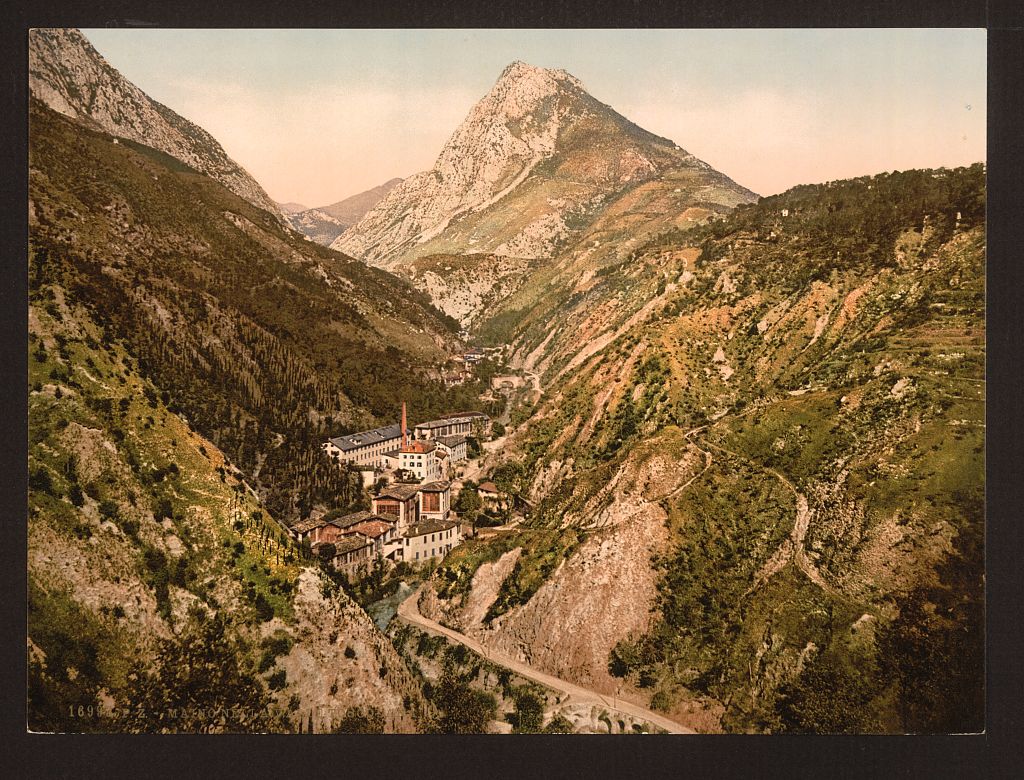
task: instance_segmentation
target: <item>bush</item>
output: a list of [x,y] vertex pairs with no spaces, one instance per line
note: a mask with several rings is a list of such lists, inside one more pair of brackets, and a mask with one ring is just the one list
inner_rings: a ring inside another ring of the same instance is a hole
[[514,697],[516,709],[513,715],[515,720],[514,729],[515,733],[536,733],[541,731],[544,711],[544,699],[540,694],[528,687],[524,686],[515,690]]
[[30,472],[29,479],[29,485],[30,489],[53,495],[55,494],[53,482],[48,470],[44,467],[40,466]]
[[284,688],[287,682],[287,675],[285,670],[281,669],[272,674],[268,679],[268,687],[272,690],[276,691]]
[[107,499],[101,502],[98,509],[101,516],[112,521],[116,521],[119,516],[119,506],[115,501]]
[[261,622],[267,622],[274,618],[274,610],[270,604],[262,593],[257,593],[254,602],[254,606],[258,617]]
[[433,692],[433,701],[440,713],[435,724],[436,730],[442,733],[466,734],[471,733],[486,733],[489,722],[495,718],[497,711],[497,701],[492,694],[472,689],[468,684],[446,674],[439,682]]

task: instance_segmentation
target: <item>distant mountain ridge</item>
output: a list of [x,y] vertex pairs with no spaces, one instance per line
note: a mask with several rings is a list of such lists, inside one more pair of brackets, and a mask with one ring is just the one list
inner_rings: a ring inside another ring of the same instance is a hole
[[516,60],[504,70],[492,89],[479,101],[443,147],[433,167],[402,182],[331,246],[380,267],[396,267],[426,255],[456,252],[481,252],[528,258],[552,256],[580,236],[627,193],[645,182],[674,180],[665,209],[680,212],[702,200],[726,210],[757,197],[672,142],[645,131],[587,93],[580,81],[566,71],[538,68]]
[[405,181],[401,178],[395,177],[373,188],[341,200],[327,206],[318,207],[319,209],[345,224],[351,225],[357,222],[384,197],[398,185]]
[[78,29],[40,28],[29,31],[29,90],[53,110],[104,132],[145,144],[166,153],[219,182],[244,199],[280,219],[282,215],[278,206],[248,172],[228,156],[222,147],[209,133],[148,96],[108,63]]
[[389,192],[404,180],[400,178],[393,178],[383,184],[334,203],[327,206],[308,208],[299,204],[281,204],[290,207],[285,213],[289,224],[295,229],[317,243],[329,246],[346,230],[357,222]]

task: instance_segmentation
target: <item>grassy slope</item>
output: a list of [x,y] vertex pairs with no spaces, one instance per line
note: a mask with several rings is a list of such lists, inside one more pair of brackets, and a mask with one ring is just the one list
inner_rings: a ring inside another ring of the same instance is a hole
[[[639,457],[641,440],[684,453],[673,433],[711,423],[693,442],[714,456],[714,466],[664,505],[675,541],[654,563],[662,573],[654,626],[647,636],[624,641],[610,660],[616,671],[650,692],[655,705],[670,709],[696,692],[712,696],[726,705],[721,727],[734,730],[970,730],[980,726],[984,420],[983,207],[977,170],[884,177],[798,190],[763,202],[697,234],[671,233],[604,275],[590,297],[570,302],[548,348],[547,393],[514,440],[523,457],[503,470],[518,489],[541,500],[532,524],[550,527],[565,523],[625,464]],[[792,560],[762,582],[757,575],[793,528],[795,490],[807,499],[810,517],[802,548],[827,589],[813,584]],[[531,572],[552,570],[542,562],[565,542],[527,545],[520,564],[499,593],[499,610],[527,600],[540,584]],[[561,378],[557,371],[598,333],[610,331],[659,292],[664,298],[648,320],[623,329],[608,345]],[[454,558],[439,574],[457,588],[489,554],[467,550],[467,571]],[[537,474],[572,457],[575,464],[541,487]],[[960,671],[946,677],[919,659],[954,665]],[[783,206],[796,218],[783,223]],[[836,218],[837,202],[848,212]]]
[[[28,723],[33,730],[68,732],[95,731],[295,731],[314,723],[317,731],[362,722],[350,708],[369,705],[382,713],[380,725],[390,730],[413,731],[429,712],[421,691],[398,655],[354,601],[328,580],[321,580],[221,451],[166,407],[159,390],[138,373],[138,362],[57,285],[34,288],[30,309],[30,417],[28,553]],[[230,715],[210,714],[217,707],[235,708]]]
[[[46,730],[103,730],[121,727],[111,708],[125,705],[134,670],[151,668],[160,642],[188,629],[197,613],[229,609],[234,623],[232,635],[244,636],[235,657],[240,669],[254,667],[252,633],[245,627],[259,624],[257,605],[287,622],[291,617],[290,594],[299,568],[281,530],[238,480],[238,473],[212,444],[195,433],[159,399],[159,392],[138,374],[136,362],[92,322],[80,305],[68,304],[60,287],[34,290],[30,316],[30,388],[29,613],[30,671],[29,723],[34,728]],[[107,716],[81,718],[68,715],[80,705],[106,708]]]

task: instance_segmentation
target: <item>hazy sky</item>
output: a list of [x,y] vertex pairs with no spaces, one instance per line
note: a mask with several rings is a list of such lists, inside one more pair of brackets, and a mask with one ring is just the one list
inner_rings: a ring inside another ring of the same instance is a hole
[[386,181],[430,168],[444,142],[511,60],[567,70],[579,78],[592,95],[643,127],[668,138],[757,193],[772,194],[798,184],[915,167],[955,166],[985,160],[986,101],[985,30],[379,30],[136,30],[120,28],[82,31],[109,62],[148,94],[209,131],[278,200],[323,206]]

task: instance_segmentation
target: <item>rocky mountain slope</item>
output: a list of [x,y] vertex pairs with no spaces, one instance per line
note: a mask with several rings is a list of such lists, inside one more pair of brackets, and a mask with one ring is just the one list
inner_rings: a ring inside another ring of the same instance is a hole
[[327,213],[323,209],[312,208],[285,215],[289,226],[316,243],[329,247],[333,241],[345,231],[349,226]]
[[[116,330],[100,323],[92,300],[80,298],[75,284],[50,278],[32,286],[29,317],[30,492],[28,498],[28,727],[35,731],[249,732],[314,730],[318,732],[374,726],[391,731],[418,731],[431,710],[401,657],[356,604],[305,562],[232,463],[167,404],[167,394],[140,373],[140,362]],[[40,254],[35,254],[32,273],[39,274]]]
[[507,67],[489,93],[476,105],[442,149],[432,169],[406,179],[331,246],[373,264],[393,268],[432,254],[478,253],[527,259],[550,258],[601,226],[604,232],[628,227],[653,209],[684,225],[756,197],[666,139],[647,133],[589,95],[578,80],[562,70],[547,70],[516,61]]
[[350,226],[356,223],[382,200],[386,195],[403,181],[401,178],[392,178],[382,184],[329,205],[320,207],[321,211],[325,212],[345,225]]
[[329,247],[344,231],[357,222],[386,195],[389,191],[402,182],[402,179],[394,178],[376,187],[327,206],[312,208],[292,204],[298,206],[285,213],[291,227],[316,242]]
[[77,29],[38,28],[29,31],[29,86],[32,94],[54,110],[111,135],[136,141],[164,152],[217,181],[250,203],[280,218],[280,211],[259,184],[240,166],[228,157],[221,145],[204,130],[149,97],[106,62]]
[[461,546],[440,568],[420,610],[554,673],[659,708],[698,730],[847,732],[976,731],[983,725],[984,349],[984,169],[904,172],[794,189],[699,228],[667,232],[597,272],[558,308],[529,309],[507,325],[520,363],[540,374],[544,392],[537,405],[516,415],[494,481],[534,503],[527,526]]

